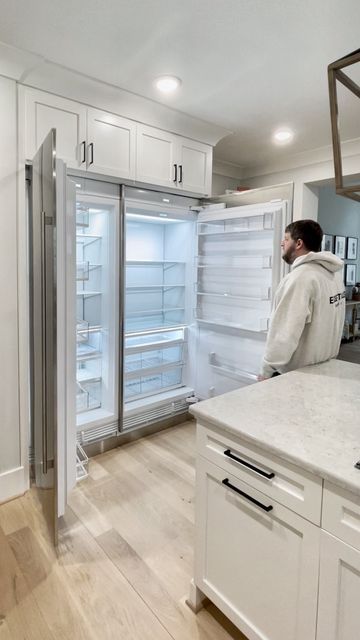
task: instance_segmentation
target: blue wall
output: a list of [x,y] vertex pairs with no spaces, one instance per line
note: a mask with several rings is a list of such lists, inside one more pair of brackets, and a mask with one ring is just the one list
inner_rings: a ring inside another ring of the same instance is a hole
[[360,282],[360,203],[351,200],[345,197],[336,195],[334,186],[319,187],[319,198],[318,221],[322,228],[323,232],[327,234],[358,238],[358,257],[356,261],[345,260],[345,264],[357,264],[356,282]]

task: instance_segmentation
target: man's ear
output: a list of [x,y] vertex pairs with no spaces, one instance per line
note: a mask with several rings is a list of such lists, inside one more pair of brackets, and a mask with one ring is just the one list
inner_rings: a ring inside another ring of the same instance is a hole
[[300,250],[304,248],[304,243],[302,239],[298,238],[296,242],[296,249]]

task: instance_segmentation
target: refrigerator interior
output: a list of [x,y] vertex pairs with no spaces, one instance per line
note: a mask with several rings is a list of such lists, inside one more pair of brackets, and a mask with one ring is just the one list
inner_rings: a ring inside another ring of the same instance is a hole
[[196,316],[198,321],[196,394],[201,398],[208,398],[255,382],[260,369],[271,310],[272,296],[283,272],[280,254],[280,243],[287,216],[288,206],[285,202],[228,208],[218,211],[200,213],[198,221],[197,280],[197,293]]
[[[135,416],[145,420],[145,414],[154,403],[159,406],[159,417],[164,417],[164,411],[170,413],[171,401],[179,400],[179,409],[187,408],[183,398],[194,392],[187,384],[187,328],[193,322],[194,296],[194,260],[195,216],[188,208],[125,200],[125,244],[126,248],[124,334],[124,429],[134,425]],[[172,415],[177,408],[172,406]]]
[[76,205],[76,337],[77,344],[76,361],[76,385],[77,429],[81,430],[108,422],[115,422],[118,417],[118,376],[117,367],[119,334],[118,327],[118,237],[119,212],[118,199],[104,196],[88,195],[77,192]]

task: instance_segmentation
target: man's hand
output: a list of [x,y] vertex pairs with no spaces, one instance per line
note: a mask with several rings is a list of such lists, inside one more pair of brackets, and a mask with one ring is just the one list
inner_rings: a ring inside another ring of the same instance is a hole
[[258,382],[263,381],[268,379],[270,379],[266,377],[261,375],[259,375],[258,374],[257,379]]

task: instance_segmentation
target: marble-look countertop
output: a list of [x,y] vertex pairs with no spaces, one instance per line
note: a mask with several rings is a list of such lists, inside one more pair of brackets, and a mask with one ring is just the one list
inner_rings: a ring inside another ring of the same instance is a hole
[[318,365],[310,366],[192,405],[189,411],[200,421],[220,427],[227,432],[295,464],[321,477],[360,495],[360,470],[353,467],[360,458],[360,365],[337,360],[332,360]]

